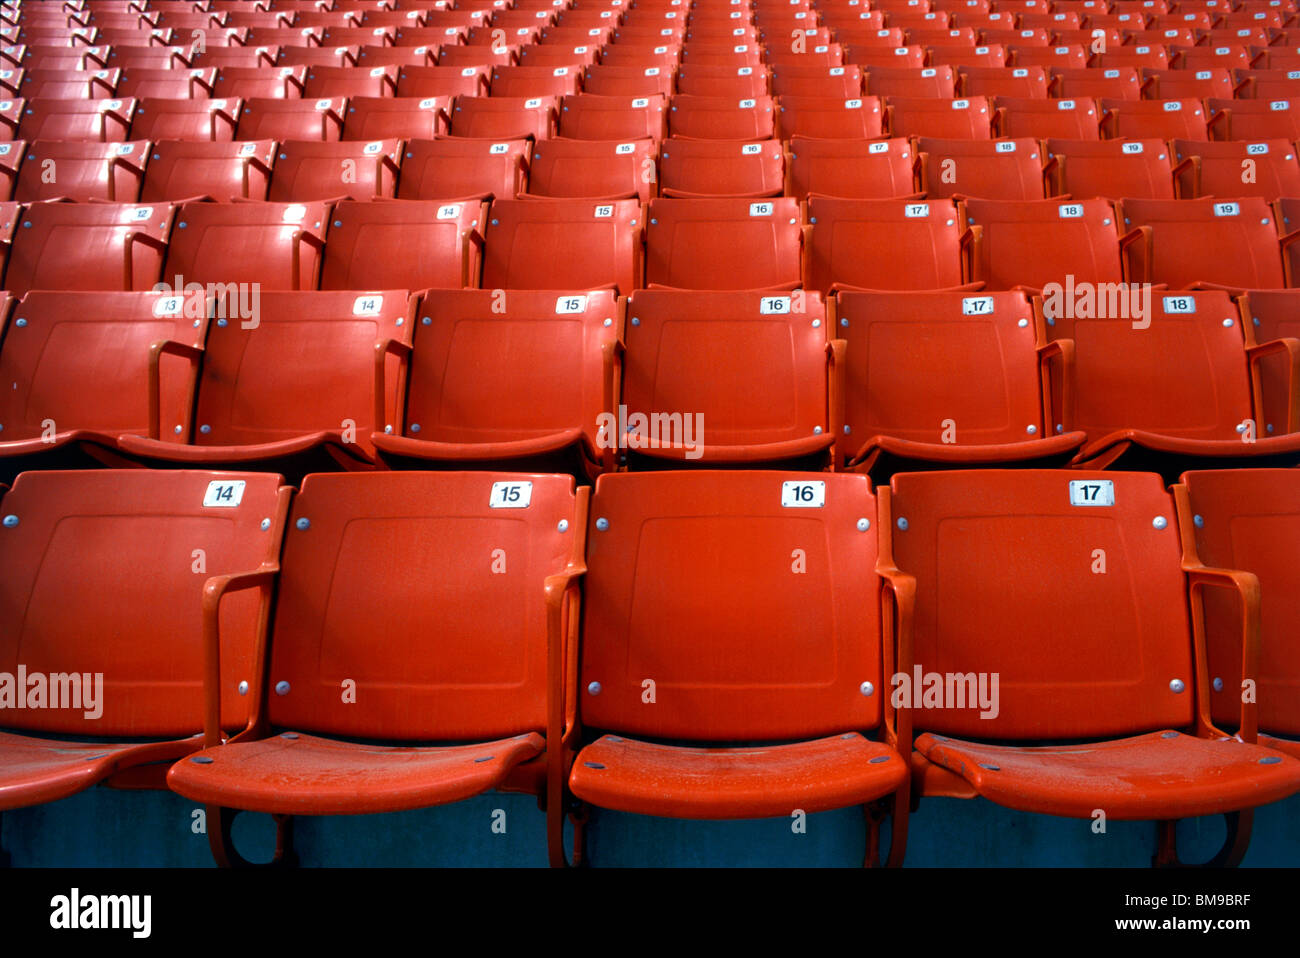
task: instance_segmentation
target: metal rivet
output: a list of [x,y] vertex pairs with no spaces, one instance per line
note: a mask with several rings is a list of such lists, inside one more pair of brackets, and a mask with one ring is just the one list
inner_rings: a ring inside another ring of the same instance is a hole
[[201,325],[201,321],[196,319],[193,323],[193,327],[197,328]]
[[1179,694],[1183,692],[1185,688],[1185,683],[1180,679],[1175,679],[1170,681],[1169,686],[1172,692]]
[[1242,434],[1246,431],[1246,427],[1244,423],[1243,424],[1239,424],[1235,427],[1237,434]]
[[859,690],[862,695],[866,696],[870,696],[874,694],[874,685],[869,681],[865,681],[860,684]]
[[1270,433],[1274,432],[1274,425],[1271,423],[1266,424],[1266,432]]
[[1000,771],[1000,766],[993,764],[979,763],[979,767],[991,771]]
[[1261,325],[1261,320],[1257,317],[1253,317],[1252,321],[1253,325],[1257,327]]
[[608,529],[609,525],[608,518],[601,517],[596,520],[596,528],[601,531],[604,531]]
[[847,435],[851,433],[851,427],[846,424],[843,428],[843,432]]
[[857,521],[857,529],[864,532],[869,530],[870,526],[870,521],[866,518],[859,518]]
[[398,317],[395,321],[395,326],[400,326],[404,325],[404,317]]
[[1055,424],[1055,432],[1059,434],[1063,432],[1063,424]]
[[904,517],[899,517],[896,524],[899,529],[905,531],[908,527],[908,520]]
[[173,430],[175,434],[180,435],[183,431],[183,425],[176,425]]
[[[183,221],[177,224],[177,228],[183,229],[187,227],[187,222]],[[248,112],[250,111],[245,111]]]
[[1197,514],[1193,518],[1194,525],[1199,528],[1204,527],[1204,520],[1201,515]]
[[1213,687],[1216,692],[1223,690],[1224,685],[1223,681],[1221,677],[1215,677],[1212,683]]
[[1229,328],[1233,326],[1233,320],[1230,318],[1226,318],[1222,321],[1222,325],[1226,328]]
[[592,695],[598,695],[601,693],[602,689],[601,683],[597,681],[594,681],[588,684],[588,692]]
[[841,318],[840,323],[841,327],[849,327],[849,320],[846,318]]
[[558,522],[558,531],[563,532],[567,531],[568,527],[568,520],[563,519]]
[[19,524],[19,516],[12,514],[4,516],[3,521],[3,525],[10,528],[15,527]]
[[1037,425],[1032,424],[1027,427],[1027,434],[1033,435],[1037,433]]
[[394,430],[392,424],[386,424],[384,428],[384,434],[392,434]]
[[238,686],[238,693],[242,696],[247,695],[249,686],[247,681],[241,681]]
[[888,761],[890,756],[877,756],[872,758],[867,762],[870,764],[880,764]]
[[421,319],[422,325],[427,326],[431,324],[431,317],[426,316]]
[[496,219],[492,219],[490,224],[494,226],[499,225],[499,221]]
[[337,228],[342,226],[342,222],[337,220],[333,222],[333,226]]
[[200,425],[200,433],[205,434],[209,434],[211,431],[211,426],[207,424]]
[[311,524],[308,518],[303,517],[298,519],[295,524],[297,529],[301,530],[305,530],[309,529]]
[[25,327],[28,325],[28,321],[24,318],[20,318],[16,320],[15,326],[20,327]]
[[1169,731],[1162,733],[1161,737],[1165,739],[1169,739],[1177,737],[1179,733],[1175,731]]
[[607,318],[603,320],[603,326],[607,327],[612,326],[612,318]]
[[1046,317],[1046,322],[1048,326],[1054,326],[1055,322],[1054,318],[1049,316],[1050,317]]
[[291,740],[295,740],[300,737],[298,733],[286,732],[287,733],[282,733],[280,737]]
[[818,435],[822,434],[823,430],[821,426],[815,426],[813,431],[814,435]]
[[1020,328],[1024,328],[1028,326],[1028,319],[1022,318],[1018,321],[1018,325]]
[[1259,764],[1277,764],[1282,761],[1282,757],[1278,756],[1267,756],[1259,759]]
[[196,764],[212,764],[215,760],[209,756],[192,756],[191,761]]
[[1162,516],[1158,516],[1153,519],[1153,527],[1158,530],[1162,530],[1166,528],[1168,523],[1166,518]]
[[473,760],[475,764],[491,761],[495,756],[490,755],[484,757],[476,758]]
[[1109,218],[1103,218],[1103,225],[1110,225],[1111,222]]
[[812,324],[813,328],[819,328],[821,324],[820,319],[813,319]]
[[282,680],[275,685],[275,693],[282,696],[288,694],[290,687],[290,683],[286,681]]
[[634,326],[640,326],[640,319],[637,317],[633,317],[631,320],[631,324]]
[[224,328],[228,325],[228,321],[224,318],[218,318],[217,325]]

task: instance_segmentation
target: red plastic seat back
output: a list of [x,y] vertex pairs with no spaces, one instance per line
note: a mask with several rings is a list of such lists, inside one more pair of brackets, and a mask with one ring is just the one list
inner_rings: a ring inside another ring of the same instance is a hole
[[14,193],[14,199],[25,202],[53,199],[70,199],[76,201],[102,200],[124,203],[138,201],[149,155],[150,143],[138,140],[129,142],[103,143],[80,141],[37,141],[29,145],[20,169]]
[[1085,430],[1091,441],[1117,431],[1135,429],[1178,438],[1200,440],[1241,440],[1238,427],[1252,415],[1251,394],[1238,311],[1227,294],[1221,291],[1175,292],[1152,290],[1149,316],[1136,317],[1135,296],[1112,295],[1100,287],[1096,299],[1105,305],[1086,307],[1080,292],[1072,300],[1067,287],[1056,302],[1044,300],[1048,340],[1067,339],[1074,342],[1074,421],[1063,426]]
[[402,366],[397,356],[387,356],[385,422],[376,426],[375,347],[387,339],[410,343],[411,313],[405,289],[367,292],[261,292],[256,315],[250,319],[242,308],[239,317],[216,321],[210,329],[198,391],[194,443],[204,446],[233,446],[276,442],[320,432],[341,433],[367,454],[373,451],[370,434],[394,421]]
[[483,288],[576,290],[615,286],[624,294],[641,285],[642,265],[640,251],[643,209],[638,200],[588,200],[584,199],[544,200],[495,200],[490,208],[482,282]]
[[[113,437],[125,433],[144,435],[149,431],[150,345],[159,340],[173,340],[202,348],[207,328],[207,305],[201,294],[174,297],[167,293],[31,292],[14,308],[0,355],[0,377],[15,386],[0,393],[0,421],[5,442],[40,438],[51,425],[59,433],[86,430]],[[159,414],[166,427],[164,438],[176,438],[172,426],[183,425],[181,437],[188,432],[197,367],[189,358],[165,355],[159,358]]]
[[[1022,442],[1045,436],[1033,309],[1022,294],[1013,292],[841,292],[837,295],[838,335],[847,341],[845,377],[846,429],[838,440],[842,455],[852,457],[873,437],[884,436],[924,443],[950,443],[967,446]],[[933,387],[939,382],[946,384],[940,392]]]
[[131,136],[137,139],[147,139],[157,142],[166,140],[213,141],[233,141],[242,105],[241,99],[233,98],[190,100],[149,99],[141,100],[132,119]]
[[173,276],[182,276],[185,283],[258,283],[265,290],[312,290],[317,287],[321,258],[322,237],[327,227],[328,207],[323,203],[216,203],[194,202],[179,208],[167,251],[164,276],[174,284]]
[[1119,282],[1124,279],[1120,256],[1116,212],[1108,201],[1095,199],[1076,202],[1053,199],[1023,202],[970,199],[963,203],[968,225],[981,229],[973,245],[973,269],[971,280],[985,280],[988,289],[1010,289],[1020,285],[1036,289],[1051,283],[1065,284],[1069,275],[1077,282]]
[[[1256,693],[1260,730],[1295,736],[1300,734],[1300,646],[1295,641],[1295,623],[1300,617],[1300,563],[1296,548],[1300,541],[1300,469],[1251,469],[1188,472],[1179,479],[1187,487],[1190,507],[1195,519],[1192,530],[1198,557],[1208,566],[1253,572],[1260,580],[1261,598],[1260,660]],[[1207,650],[1209,659],[1211,718],[1234,728],[1241,715],[1242,683],[1241,614],[1236,596],[1230,591],[1211,588],[1203,590]]]
[[1125,230],[1146,226],[1152,230],[1150,250],[1142,241],[1130,247],[1133,266],[1132,275],[1175,289],[1185,289],[1196,283],[1211,283],[1240,288],[1278,289],[1285,286],[1281,252],[1273,212],[1265,200],[1254,195],[1238,199],[1152,200],[1123,200],[1117,205]]
[[[1035,470],[975,470],[900,474],[892,478],[889,517],[895,563],[916,579],[909,703],[921,703],[927,675],[936,675],[952,695],[943,707],[913,708],[913,728],[986,739],[1084,739],[1190,725],[1195,702],[1192,646],[1174,505],[1158,476],[1142,473]],[[997,676],[996,708],[971,706],[981,679],[990,694]],[[966,707],[956,698],[960,686]]]
[[[875,727],[881,721],[883,696],[876,552],[875,499],[865,476],[819,473],[705,471],[607,474],[598,478],[589,523],[579,704],[587,726],[638,735],[704,741],[793,739]],[[655,705],[645,705],[646,681],[654,682]]]
[[[204,653],[202,595],[208,577],[256,569],[279,556],[281,476],[265,473],[217,473],[190,471],[93,470],[24,473],[0,503],[7,520],[0,538],[0,669],[13,675],[22,665],[28,675],[102,676],[101,715],[87,719],[84,708],[5,709],[5,726],[37,732],[89,736],[182,736],[202,730]],[[256,655],[265,626],[267,605],[256,589],[229,596],[221,605],[222,724],[229,730],[245,726],[252,697],[238,695],[239,682],[258,683],[262,669]],[[203,574],[193,568],[201,557]]]
[[701,290],[792,288],[801,282],[801,217],[797,201],[786,196],[753,201],[745,198],[700,199],[656,199],[648,206],[646,240],[646,284]]
[[38,203],[28,206],[17,220],[5,275],[5,287],[16,296],[33,289],[62,290],[149,290],[158,282],[175,209],[169,204]]
[[292,141],[279,144],[267,199],[280,202],[336,199],[342,197],[360,200],[394,196],[400,160],[399,140],[388,140],[324,142],[316,141]]
[[335,205],[332,214],[320,284],[321,289],[403,288],[413,290],[436,287],[453,288],[477,285],[480,263],[478,248],[471,241],[471,235],[483,228],[486,207],[476,200],[449,202],[407,200],[366,202],[345,200]]
[[716,447],[736,447],[795,442],[830,432],[826,314],[821,295],[815,292],[775,294],[752,291],[702,292],[679,290],[641,290],[629,297],[623,377],[623,400],[628,416],[682,416],[683,428],[678,437],[658,436],[660,442],[685,447],[686,416],[703,428],[692,433],[692,441],[703,446],[694,458],[706,457]]
[[146,202],[184,200],[207,195],[218,201],[238,199],[266,200],[271,168],[275,155],[275,144],[272,140],[238,142],[232,141],[213,142],[170,140],[153,145],[140,198]]
[[450,137],[437,140],[418,140],[410,142],[405,146],[397,198],[406,199],[435,200],[452,197],[482,197],[513,198],[527,186],[526,171],[532,143],[527,140],[487,140]]
[[590,457],[598,454],[600,414],[606,411],[604,352],[618,339],[619,312],[612,289],[580,292],[507,290],[503,298],[494,290],[432,290],[420,302],[402,434],[410,438],[450,444],[485,444],[524,441],[578,428]]
[[[390,740],[487,739],[545,730],[548,677],[545,578],[563,570],[577,536],[573,478],[555,475],[388,472],[373,475],[309,475],[295,503],[284,552],[281,592],[276,612],[270,667],[272,683],[288,682],[288,692],[269,699],[269,719],[273,725],[338,735]],[[341,680],[355,681],[356,702],[341,705]]]
[[790,195],[802,199],[811,194],[860,199],[881,199],[911,195],[916,192],[913,173],[914,159],[911,142],[905,138],[870,141],[823,140],[818,138],[794,137],[789,144]]
[[953,200],[858,200],[812,197],[808,205],[808,218],[812,226],[807,285],[825,293],[834,285],[876,289],[939,289],[960,286],[964,280],[959,248],[963,229]]

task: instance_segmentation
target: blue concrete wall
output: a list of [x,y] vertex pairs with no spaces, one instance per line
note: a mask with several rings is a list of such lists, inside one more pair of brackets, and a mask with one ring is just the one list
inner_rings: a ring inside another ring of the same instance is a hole
[[[306,866],[546,866],[544,817],[531,796],[491,793],[452,806],[397,814],[296,819],[296,847]],[[192,832],[194,804],[171,793],[114,790],[101,787],[46,806],[6,812],[0,818],[0,842],[16,866],[212,866],[206,836]],[[724,822],[674,821],[592,810],[588,848],[593,864],[609,866],[857,866],[861,859],[865,824],[859,808],[809,815],[805,834],[794,834],[789,819]],[[981,800],[927,799],[912,817],[907,860],[908,866],[1149,866],[1156,829],[1151,823],[1110,822],[1105,835],[1092,834],[1090,822],[1016,813]],[[1256,811],[1253,841],[1245,866],[1300,866],[1300,795]],[[1203,860],[1217,851],[1224,833],[1222,818],[1185,820],[1179,827],[1180,850],[1187,860]],[[248,857],[266,858],[273,848],[273,827],[267,815],[243,815],[236,820],[236,842]],[[491,828],[494,810],[505,810],[506,833],[497,835]]]

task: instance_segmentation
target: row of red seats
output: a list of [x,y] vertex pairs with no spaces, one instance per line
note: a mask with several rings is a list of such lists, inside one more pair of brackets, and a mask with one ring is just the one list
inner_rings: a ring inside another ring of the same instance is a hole
[[459,139],[358,141],[124,142],[47,141],[0,143],[0,201],[182,202],[189,199],[298,201],[391,198],[427,200],[453,196],[625,199],[733,197],[826,196],[855,199],[978,197],[983,199],[1040,200],[1050,197],[1159,199],[1256,196],[1270,202],[1300,195],[1300,162],[1292,142],[1228,143],[1150,139],[1095,142],[1021,139],[978,141],[927,138],[848,141],[794,137],[790,142],[687,139],[604,141],[560,138],[533,144],[526,140],[498,143]]
[[533,199],[421,201],[390,200],[290,203],[260,202],[160,204],[68,203],[0,204],[0,228],[7,257],[3,288],[18,296],[30,290],[147,290],[163,283],[245,284],[267,290],[404,288],[569,289],[668,287],[686,289],[946,289],[1037,289],[1070,283],[1157,283],[1176,290],[1208,284],[1235,289],[1280,289],[1296,283],[1297,199],[1279,200],[1277,213],[1261,199],[1007,201],[978,199],[860,200],[814,197],[804,206],[791,197],[633,200]]
[[1250,291],[1236,303],[1223,291],[1156,292],[1147,304],[1122,298],[1066,309],[1016,293],[841,293],[827,304],[817,293],[638,291],[622,300],[609,291],[445,290],[409,299],[404,289],[369,292],[271,292],[210,307],[207,293],[30,293],[12,308],[0,356],[0,433],[0,478],[31,468],[136,464],[276,469],[296,476],[310,470],[473,466],[568,471],[585,478],[618,468],[787,465],[888,475],[896,469],[1038,464],[1150,469],[1172,475],[1189,463],[1295,465],[1300,453],[1300,291]]
[[661,139],[671,136],[705,139],[788,139],[794,136],[840,139],[923,136],[988,140],[995,137],[1083,139],[1300,140],[1300,113],[1286,100],[1162,100],[1073,98],[904,96],[835,98],[802,96],[733,98],[677,94],[669,98],[657,93],[645,96],[485,97],[426,98],[342,97],[315,99],[185,100],[0,100],[0,140],[72,140],[111,142],[172,139],[215,141],[272,139],[321,141],[426,138],[443,134],[482,139]]
[[[293,859],[288,816],[389,812],[451,803],[495,788],[544,794],[550,861],[566,864],[565,817],[582,805],[687,820],[784,817],[859,804],[869,806],[868,862],[883,818],[892,813],[889,863],[903,862],[910,803],[925,797],[983,797],[1011,809],[1081,819],[1160,821],[1160,859],[1174,864],[1173,820],[1222,813],[1236,820],[1217,862],[1239,862],[1250,838],[1249,810],[1300,791],[1300,660],[1293,630],[1300,612],[1300,470],[1191,471],[1170,492],[1156,475],[1042,470],[903,473],[876,490],[864,476],[791,472],[692,472],[602,475],[591,492],[558,475],[485,473],[309,475],[296,493],[271,473],[112,471],[24,473],[0,501],[0,661],[24,677],[61,674],[100,687],[96,702],[9,710],[0,740],[0,810],[53,802],[105,781],[172,790],[209,808],[208,833],[219,863],[240,862],[229,821],[241,809],[279,815],[278,855]],[[574,859],[583,856],[583,816],[574,814]]]

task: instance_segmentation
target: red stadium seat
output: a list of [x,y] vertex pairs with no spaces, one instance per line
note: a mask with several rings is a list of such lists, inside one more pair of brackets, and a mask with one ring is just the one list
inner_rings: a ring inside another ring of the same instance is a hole
[[1100,138],[1099,126],[1100,118],[1095,102],[1091,98],[1039,99],[1025,99],[998,97],[994,101],[994,125],[998,136],[1015,138],[1030,137],[1041,139],[1053,138],[1096,141]]
[[962,242],[969,249],[970,280],[984,282],[986,290],[1039,289],[1053,283],[1064,285],[1071,276],[1075,283],[1115,283],[1125,280],[1116,212],[1108,201],[1096,199],[1064,202],[1058,199],[1020,202],[972,199],[963,202],[969,232]]
[[802,199],[813,194],[859,199],[880,199],[915,195],[914,160],[910,141],[905,138],[871,141],[848,141],[795,137],[789,143],[790,156],[788,164],[789,181],[786,194]]
[[496,199],[490,207],[482,283],[484,289],[541,289],[582,290],[614,286],[624,294],[642,285],[643,259],[642,248],[643,208],[637,200],[588,200],[584,199],[530,200]]
[[961,286],[964,281],[960,245],[963,228],[958,219],[958,210],[951,200],[842,199],[814,196],[808,200],[808,216],[810,224],[808,287],[826,293],[837,287],[876,289],[943,289]]
[[785,158],[781,143],[777,141],[760,141],[754,142],[671,138],[663,143],[660,158],[661,191],[665,196],[681,198],[736,196],[758,198],[782,195],[785,178]]
[[344,122],[345,98],[311,100],[254,98],[245,100],[239,119],[237,134],[238,140],[273,139],[279,142],[292,140],[339,141],[341,137]]
[[666,135],[667,119],[666,97],[657,94],[633,97],[602,96],[585,94],[564,97],[559,114],[559,136],[578,139],[621,140],[648,138],[661,139]]
[[739,289],[793,289],[800,285],[803,242],[800,211],[796,199],[783,197],[754,201],[743,198],[658,199],[651,202],[647,212],[646,247],[646,284],[700,290]]
[[1039,144],[1034,139],[958,140],[918,137],[916,143],[921,187],[928,198],[974,196],[989,199],[1027,200],[1044,198],[1044,165]]
[[1035,463],[1065,465],[1085,439],[1083,432],[1052,434],[1044,413],[1039,368],[1050,348],[1039,346],[1033,309],[1021,293],[905,292],[841,292],[836,299],[836,333],[846,341],[844,364],[845,421],[837,440],[839,460],[881,479],[895,471],[922,468]]
[[[540,791],[553,782],[548,829],[553,855],[563,856],[564,810],[560,740],[569,734],[572,672],[562,646],[577,643],[577,578],[581,573],[587,493],[575,499],[572,478],[549,475],[387,473],[371,475],[309,477],[297,497],[284,549],[269,665],[276,692],[257,691],[260,721],[249,739],[222,744],[214,722],[205,726],[204,752],[173,765],[166,778],[170,789],[207,806],[285,815],[387,812],[448,804],[500,787]],[[356,707],[337,708],[336,668],[358,678]],[[226,827],[211,844],[218,860],[227,864],[240,858]],[[453,640],[422,644],[423,622],[436,620]],[[368,635],[351,624],[360,609],[380,627]],[[438,537],[441,547],[429,551],[423,535],[390,536],[396,527]],[[492,570],[470,558],[487,548],[502,557]],[[391,576],[353,575],[379,561],[393,568]],[[281,848],[288,855],[290,838],[285,828]]]
[[[412,313],[405,290],[380,291],[264,292],[250,300],[241,292],[239,310],[229,299],[225,316],[210,325],[195,402],[196,428],[187,444],[163,440],[159,435],[118,437],[123,453],[151,465],[285,466],[295,478],[310,471],[368,467],[374,463],[372,433],[395,421],[399,374],[409,349]],[[377,391],[376,365],[384,369],[385,392]]]
[[772,98],[768,97],[747,98],[741,99],[678,95],[673,98],[669,111],[669,131],[672,136],[698,138],[759,140],[772,138],[775,131],[775,118]]
[[[809,468],[825,468],[841,424],[840,372],[829,340],[825,306],[819,293],[798,291],[788,296],[754,291],[703,292],[653,289],[634,292],[627,302],[622,402],[626,409],[626,434],[619,437],[630,461],[661,466],[800,463]],[[666,424],[662,432],[648,427],[659,421]]]
[[810,96],[848,99],[864,92],[861,68],[852,65],[840,66],[814,66],[777,64],[773,66],[771,80],[773,94],[777,96]]
[[1258,435],[1267,437],[1300,431],[1300,407],[1296,406],[1300,385],[1292,372],[1295,354],[1300,351],[1293,344],[1300,339],[1300,290],[1250,290],[1239,300],[1253,385]]
[[[1292,626],[1299,614],[1296,550],[1300,496],[1300,471],[1293,469],[1192,471],[1182,475],[1175,491],[1181,524],[1198,560],[1215,569],[1249,583],[1248,575],[1258,580],[1260,620],[1258,636],[1242,636],[1241,616],[1227,590],[1201,589],[1198,613],[1204,616],[1209,674],[1209,708],[1211,720],[1219,727],[1239,729],[1243,736],[1261,728],[1257,743],[1300,759],[1300,719],[1296,707],[1300,685],[1300,660]],[[1256,691],[1251,712],[1242,704],[1247,677]]]
[[159,281],[174,210],[170,204],[145,205],[98,203],[36,203],[27,208],[16,220],[10,215],[0,216],[0,222],[12,238],[3,286],[16,297],[32,289],[55,290],[149,290]]
[[76,100],[38,99],[23,101],[6,101],[21,105],[21,118],[13,138],[31,141],[40,139],[53,140],[86,140],[111,142],[125,140],[131,127],[136,101],[128,99]]
[[1103,99],[1099,102],[1102,110],[1101,128],[1103,135],[1109,138],[1131,139],[1146,138],[1201,140],[1208,139],[1205,111],[1200,100],[1156,100],[1120,101]]
[[612,290],[574,291],[430,290],[419,307],[404,413],[392,432],[372,436],[382,458],[394,466],[427,467],[432,463],[458,468],[551,469],[589,477],[615,467],[616,430],[607,421],[616,420],[622,307]]
[[1233,95],[1233,78],[1227,69],[1219,68],[1199,70],[1143,70],[1143,98],[1159,100],[1204,99],[1214,97],[1230,99]]
[[562,137],[538,143],[534,148],[530,162],[528,194],[537,196],[558,197],[624,198],[635,197],[645,202],[650,199],[655,181],[655,141],[644,139],[624,142],[604,140],[576,140]]
[[[663,817],[706,819],[780,817],[897,797],[890,862],[902,863],[908,779],[906,760],[894,751],[894,712],[885,702],[876,563],[875,500],[865,477],[831,474],[709,471],[600,476],[591,507],[579,690],[583,726],[604,733],[577,752],[568,784],[577,798],[602,808]],[[647,677],[653,682],[658,704],[648,709],[641,703]],[[861,734],[883,726],[882,742]],[[792,508],[815,499],[822,508]],[[792,553],[802,573],[790,576]]]
[[111,462],[103,453],[117,448],[117,437],[124,433],[147,434],[156,420],[166,424],[166,434],[184,442],[188,434],[194,387],[208,323],[206,298],[200,291],[179,295],[150,292],[34,292],[27,294],[9,319],[9,301],[2,306],[9,325],[0,355],[0,374],[15,387],[0,394],[0,478],[7,482],[26,469],[74,468]]
[[[253,722],[250,700],[234,691],[261,673],[258,655],[270,605],[269,572],[276,564],[290,493],[278,475],[127,470],[28,472],[3,496],[3,511],[21,520],[7,527],[0,548],[5,573],[0,579],[0,604],[7,610],[0,631],[0,659],[11,667],[20,661],[31,674],[67,673],[87,683],[64,688],[70,707],[6,709],[8,731],[0,733],[0,809],[7,810],[57,801],[149,764],[172,762],[201,748],[199,701],[206,664],[205,629],[213,612],[203,613],[205,591],[214,584],[263,587],[229,599],[219,618],[226,633],[220,652],[220,693],[210,702],[213,728],[241,733]],[[166,563],[162,555],[205,555],[206,574],[195,575],[189,562]],[[161,765],[144,772],[153,788],[162,788]],[[80,597],[69,604],[69,589]]]
[[674,77],[671,69],[658,66],[623,66],[605,63],[588,66],[584,74],[583,86],[587,95],[630,97],[638,97],[656,95],[671,96],[674,91]]
[[344,117],[343,140],[412,139],[430,139],[448,132],[451,97],[375,97],[355,96],[350,99]]
[[391,198],[395,195],[400,155],[400,140],[391,139],[366,142],[354,141],[326,142],[314,141],[294,141],[281,143],[278,149],[267,199],[279,202],[338,199],[344,197],[354,199]]
[[417,290],[436,287],[455,288],[478,285],[485,206],[477,200],[447,202],[407,200],[358,202],[346,199],[336,204],[332,212],[320,282],[320,289],[356,290],[370,287]]
[[226,201],[238,199],[266,200],[275,150],[273,140],[239,142],[166,141],[153,144],[140,197],[143,202],[176,201],[198,198]]
[[818,97],[784,96],[777,101],[776,116],[776,138],[783,139],[801,136],[831,139],[867,139],[881,137],[883,117],[880,99],[873,97],[855,97],[847,99]]
[[1297,160],[1295,145],[1285,140],[1276,140],[1252,143],[1234,142],[1212,142],[1175,140],[1172,145],[1179,178],[1180,195],[1187,198],[1213,196],[1227,198],[1258,196],[1270,201],[1286,196],[1300,196],[1300,164]]
[[[1173,289],[1185,289],[1201,283],[1240,289],[1285,287],[1283,263],[1272,209],[1258,196],[1226,201],[1211,199],[1177,200],[1123,200],[1117,205],[1126,232],[1132,231],[1134,242],[1128,248],[1131,275],[1136,280],[1164,284]],[[1288,245],[1300,234],[1291,234]]]
[[1172,199],[1175,195],[1169,146],[1160,139],[1108,140],[1095,142],[1050,138],[1046,144],[1047,161],[1046,168],[1054,194],[1077,199],[1130,197],[1160,199]]
[[1212,138],[1218,140],[1241,140],[1254,142],[1273,139],[1284,139],[1294,142],[1300,138],[1300,98],[1269,100],[1208,98],[1206,104],[1209,116],[1208,125]]
[[144,99],[138,104],[130,128],[131,136],[136,139],[147,139],[156,143],[165,140],[216,141],[228,142],[234,139],[242,104],[239,99],[201,99],[189,100],[167,99]]
[[901,97],[888,97],[887,102],[887,125],[891,136],[925,136],[943,138],[990,139],[991,135],[992,110],[988,99],[984,97],[956,99]]
[[217,72],[214,68],[176,69],[149,69],[133,67],[125,71],[117,85],[117,96],[133,97],[138,100],[147,98],[204,99],[212,97]]
[[962,96],[982,96],[990,98],[997,96],[1025,98],[1046,98],[1048,94],[1048,77],[1045,69],[1041,66],[1017,67],[983,67],[967,66],[959,70]]
[[867,94],[875,96],[920,96],[953,98],[956,94],[956,70],[948,64],[929,67],[904,67],[874,66],[863,68],[863,88]]
[[272,69],[261,67],[231,67],[220,68],[213,93],[216,97],[251,99],[302,99],[307,69],[303,66],[278,66]]
[[1054,399],[1056,423],[1087,432],[1088,442],[1076,459],[1091,468],[1153,469],[1172,477],[1188,465],[1217,461],[1222,464],[1300,463],[1300,432],[1283,434],[1284,421],[1271,437],[1250,425],[1259,422],[1250,375],[1257,351],[1248,354],[1237,310],[1225,291],[1169,292],[1156,289],[1140,311],[1134,294],[1114,296],[1098,291],[1094,305],[1068,295],[1043,300],[1048,340],[1072,343],[1073,373],[1053,372],[1054,393],[1059,394],[1063,380],[1073,399]]
[[[1300,788],[1300,763],[1266,748],[1227,738],[1206,722],[1202,636],[1189,622],[1184,571],[1172,500],[1157,477],[1139,474],[1030,470],[914,473],[895,476],[880,511],[891,521],[892,542],[881,542],[881,557],[915,579],[910,653],[917,668],[943,676],[972,673],[963,693],[997,676],[999,694],[967,707],[913,710],[914,747],[928,762],[964,779],[979,796],[1012,809],[1088,820],[1101,808],[1108,820],[1169,820],[1236,811],[1283,798]],[[1070,648],[1072,666],[1061,669],[1060,649]],[[1017,589],[996,588],[1014,570]],[[1048,632],[1061,640],[1048,644],[1035,640]],[[1088,744],[1045,745],[1052,740],[1084,741]]]
[[462,137],[489,138],[497,140],[531,137],[538,140],[554,136],[558,113],[558,98],[550,97],[517,98],[497,97],[467,97],[462,95],[456,98],[451,115],[450,131],[453,135]]
[[13,199],[24,202],[58,199],[81,201],[100,200],[123,203],[136,202],[139,198],[150,146],[147,141],[108,143],[77,141],[39,141],[29,144],[19,171]]
[[581,73],[577,66],[495,66],[492,71],[490,79],[490,89],[493,96],[524,98],[533,97],[562,97],[579,93]]
[[328,204],[259,202],[235,203],[189,202],[179,208],[167,248],[164,275],[169,283],[179,275],[185,283],[258,285],[265,290],[315,290],[320,269],[328,212]]
[[512,198],[526,189],[530,143],[525,139],[498,141],[450,137],[437,140],[417,140],[407,144],[404,154],[397,198],[429,200],[454,197],[487,197]]

